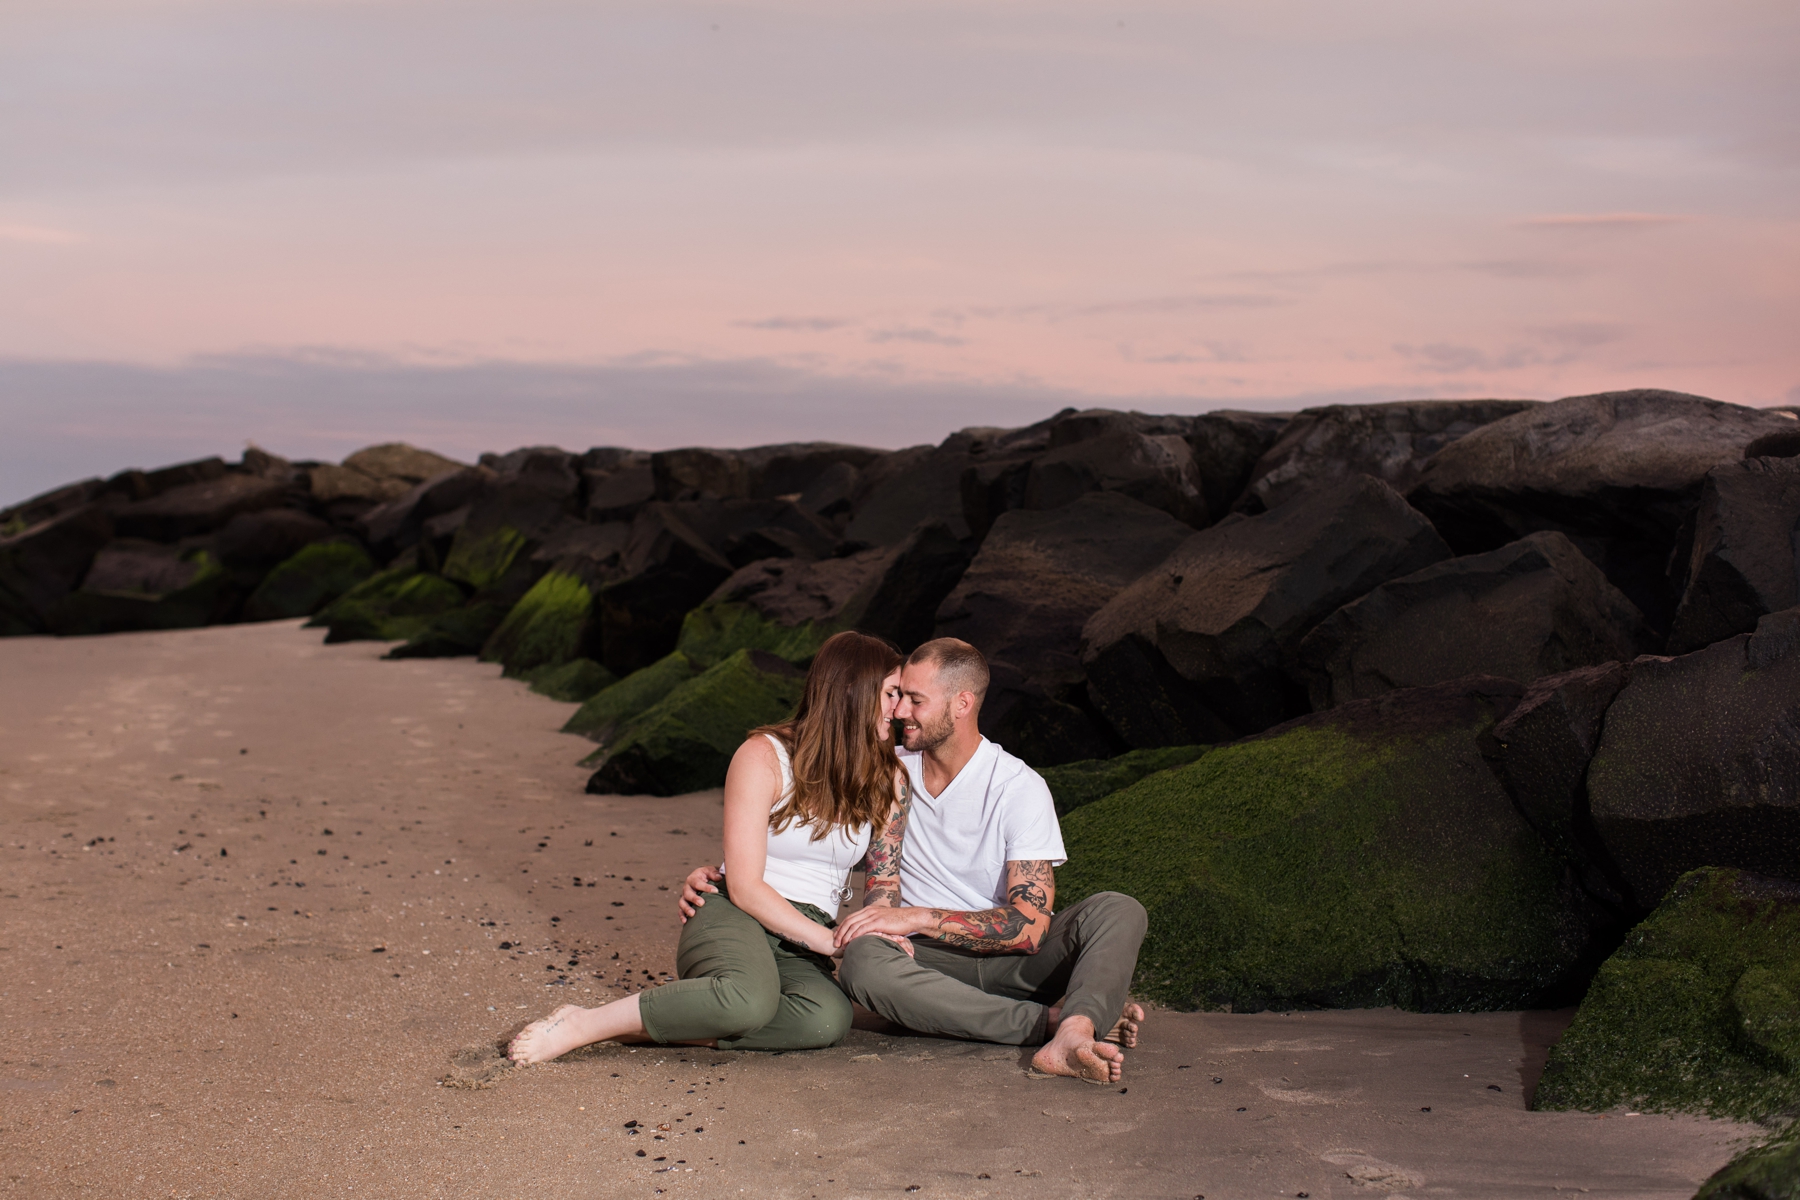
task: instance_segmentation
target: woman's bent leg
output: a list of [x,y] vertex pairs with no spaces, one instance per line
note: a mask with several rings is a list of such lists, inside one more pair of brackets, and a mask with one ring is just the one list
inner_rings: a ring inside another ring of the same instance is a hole
[[591,1009],[570,1005],[562,1006],[548,1017],[531,1023],[512,1040],[507,1051],[509,1059],[522,1064],[548,1061],[579,1047],[607,1039],[640,1036],[645,1032],[639,1011],[639,997],[634,995]]
[[709,897],[706,905],[682,928],[677,957],[679,981],[638,994],[639,1012],[646,1033],[660,1043],[734,1039],[766,1025],[775,1016],[782,991],[782,981],[768,937],[761,925],[721,895]]
[[719,1048],[735,1050],[794,1050],[818,1048],[835,1045],[845,1037],[851,1027],[852,1005],[830,973],[829,961],[817,955],[797,953],[780,944],[772,947],[772,956],[779,972],[780,995],[774,1016],[764,1025],[737,1038],[720,1038]]

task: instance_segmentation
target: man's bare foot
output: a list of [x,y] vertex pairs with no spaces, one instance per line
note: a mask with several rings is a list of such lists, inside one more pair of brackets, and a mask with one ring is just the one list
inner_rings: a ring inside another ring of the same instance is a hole
[[584,1018],[593,1011],[573,1005],[565,1005],[554,1011],[550,1016],[531,1023],[514,1038],[508,1046],[507,1055],[513,1062],[521,1065],[549,1061],[596,1039],[588,1035]]
[[1047,1074],[1078,1078],[1097,1084],[1117,1083],[1122,1079],[1124,1053],[1118,1046],[1094,1038],[1094,1027],[1086,1017],[1076,1016],[1060,1022],[1052,1040],[1033,1054],[1032,1066]]
[[[1127,1002],[1119,1019],[1103,1040],[1131,1049],[1137,1047],[1141,1024],[1146,1018],[1144,1009],[1136,1003]],[[1047,1030],[1053,1037],[1060,1026],[1061,1002],[1048,1008]]]

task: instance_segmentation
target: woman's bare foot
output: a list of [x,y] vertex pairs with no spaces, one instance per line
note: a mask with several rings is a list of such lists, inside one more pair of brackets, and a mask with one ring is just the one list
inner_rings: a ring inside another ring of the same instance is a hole
[[1059,1023],[1053,1039],[1034,1054],[1031,1065],[1047,1074],[1079,1078],[1095,1084],[1115,1083],[1121,1081],[1124,1055],[1118,1046],[1094,1038],[1094,1027],[1086,1017],[1076,1015]]
[[586,1032],[589,1022],[582,1019],[599,1010],[591,1010],[572,1005],[565,1005],[554,1011],[550,1016],[531,1023],[514,1038],[508,1046],[507,1055],[514,1063],[523,1064],[546,1062],[597,1039]]

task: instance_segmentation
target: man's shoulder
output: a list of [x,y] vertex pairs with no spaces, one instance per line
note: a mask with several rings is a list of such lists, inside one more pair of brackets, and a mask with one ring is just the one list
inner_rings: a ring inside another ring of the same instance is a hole
[[987,742],[992,754],[991,787],[1004,792],[1034,793],[1040,791],[1048,795],[1048,784],[1035,770],[1021,759],[1009,753],[996,743]]

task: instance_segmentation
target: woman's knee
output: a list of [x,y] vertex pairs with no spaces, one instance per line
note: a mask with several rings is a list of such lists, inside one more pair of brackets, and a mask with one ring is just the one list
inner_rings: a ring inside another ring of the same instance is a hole
[[764,980],[736,974],[725,976],[716,976],[711,979],[713,997],[719,1011],[718,1024],[733,1031],[731,1036],[740,1036],[762,1027],[773,1021],[779,1009],[781,994],[778,980]]

